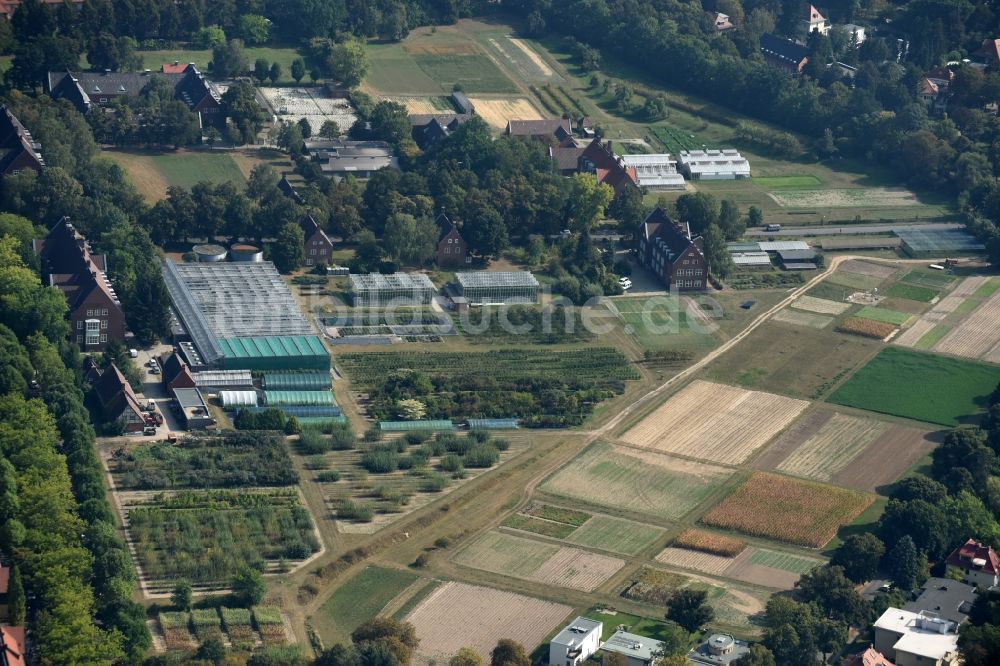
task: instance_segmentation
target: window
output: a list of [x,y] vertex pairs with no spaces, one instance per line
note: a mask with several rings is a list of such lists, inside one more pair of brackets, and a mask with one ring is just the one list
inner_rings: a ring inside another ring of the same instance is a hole
[[108,316],[108,309],[104,308],[101,312],[101,316]]
[[99,339],[100,321],[95,319],[88,319],[86,322],[86,330],[85,345],[93,345],[98,343]]
[[80,330],[83,328],[83,322],[82,320],[78,320],[76,323],[76,327],[79,331]]
[[106,330],[107,330],[108,326],[108,320],[101,320],[101,324],[100,328]]
[[90,309],[89,308],[86,312],[86,316],[89,317],[95,316],[94,315],[94,310]]
[[327,253],[327,249],[323,248],[319,251],[320,256],[321,255],[326,255]]
[[310,250],[310,255],[316,255],[316,249],[314,248]]
[[83,343],[83,339],[84,339],[82,335],[77,335],[76,338],[76,342],[78,345],[82,345]]
[[702,281],[700,280],[695,280],[694,282],[694,286],[697,287],[701,287],[702,285]]
[[100,337],[100,342],[102,343],[106,343],[107,341],[107,335],[105,334],[101,334]]
[[15,176],[19,175],[20,171],[19,169],[16,169],[11,171],[11,175]]
[[444,254],[451,254],[451,249],[450,247],[446,247],[445,249],[444,247]]

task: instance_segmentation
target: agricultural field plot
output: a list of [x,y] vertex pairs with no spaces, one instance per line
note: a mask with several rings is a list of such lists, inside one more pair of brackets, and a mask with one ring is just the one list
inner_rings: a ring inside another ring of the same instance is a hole
[[751,332],[736,348],[737,352],[723,355],[712,362],[706,369],[706,379],[737,385],[745,388],[784,394],[792,397],[814,400],[825,394],[843,377],[861,364],[880,347],[877,341],[858,337],[841,335],[832,330],[816,330],[768,322]]
[[457,564],[547,585],[566,587],[587,592],[593,591],[624,565],[624,560],[591,553],[575,548],[557,546],[499,532],[489,532],[458,552],[452,559]]
[[784,190],[767,193],[780,206],[788,208],[827,208],[878,207],[893,208],[922,205],[915,194],[904,188],[877,187],[873,188],[808,190]]
[[394,96],[383,98],[404,105],[409,114],[436,114],[455,113],[454,107],[448,99],[442,96],[428,96],[424,97],[404,96]]
[[733,530],[750,535],[816,548],[820,548],[831,540],[840,528],[848,524],[874,501],[874,495],[762,472],[756,472],[701,519],[706,525]]
[[[976,306],[993,293],[988,291],[995,286],[1000,287],[1000,281],[983,276],[974,276],[963,279],[955,288],[936,303],[915,322],[898,336],[894,342],[900,346],[927,349],[932,347],[966,315],[975,310]],[[952,275],[915,271],[904,276],[903,280],[939,280],[943,278],[953,279]],[[937,326],[942,326],[933,337],[925,337]],[[937,288],[946,288],[948,283],[932,283]],[[983,296],[984,290],[989,293]]]
[[419,579],[416,575],[407,571],[374,566],[368,566],[341,585],[336,590],[310,619],[325,644],[348,641],[352,631],[369,619],[380,614],[383,608],[404,590]]
[[529,653],[550,633],[568,618],[573,609],[569,606],[499,590],[453,582],[448,582],[436,589],[404,618],[414,626],[419,643],[414,660],[417,664],[444,663],[464,647],[470,647],[486,660],[499,639],[512,638],[521,643]]
[[901,282],[896,282],[889,287],[886,291],[886,295],[890,297],[899,298],[928,303],[932,302],[942,293],[938,289]]
[[897,269],[893,267],[862,260],[849,260],[839,265],[836,271],[851,273],[884,279],[891,277],[896,274]]
[[147,201],[154,202],[164,198],[169,186],[179,186],[188,189],[199,182],[205,181],[215,184],[230,182],[241,188],[246,184],[246,176],[232,156],[224,152],[184,150],[165,152],[116,149],[102,151],[102,155],[109,158],[128,173],[128,177]]
[[833,301],[812,296],[804,295],[794,301],[789,307],[797,309],[820,314],[833,315],[840,315],[852,306],[850,303]]
[[621,554],[634,556],[639,554],[663,537],[665,531],[659,528],[632,521],[604,516],[594,516],[571,534],[566,540],[570,543]]
[[627,333],[633,337],[643,348],[653,350],[666,348],[696,351],[710,349],[718,343],[713,327],[706,326],[702,318],[691,314],[690,309],[693,305],[686,305],[679,299],[660,297],[649,298],[635,297],[625,297],[605,300],[606,307],[621,320]]
[[822,181],[814,175],[791,175],[787,176],[778,176],[756,177],[752,180],[757,184],[768,189],[810,189],[822,185]]
[[520,513],[516,513],[508,517],[501,523],[501,527],[523,531],[563,540],[576,530],[576,526],[538,518]]
[[828,402],[950,427],[970,422],[985,405],[988,397],[1000,381],[1000,368],[957,359],[889,347],[884,349],[829,397]]
[[513,119],[520,120],[537,120],[546,117],[525,97],[511,97],[500,99],[494,99],[479,97],[469,97],[470,101],[474,104],[477,115],[481,117],[491,126],[501,130],[506,128],[508,121]]
[[166,651],[188,650],[207,639],[214,638],[227,642],[235,649],[249,651],[260,645],[283,645],[289,642],[284,615],[277,607],[257,606],[252,609],[227,607],[195,609],[189,612],[161,612],[157,614],[157,623],[164,640]]
[[910,313],[899,312],[876,306],[865,306],[855,314],[857,317],[901,326],[905,325],[912,317]]
[[904,275],[900,280],[905,283],[937,289],[945,289],[956,280],[955,276],[943,271],[919,270],[912,270]]
[[[796,476],[828,482],[892,427],[889,423],[866,418],[851,416],[824,410],[817,410],[804,417],[782,435],[757,462],[757,468],[774,469]],[[775,458],[786,456],[775,464]]]
[[833,317],[785,308],[771,317],[773,321],[799,326],[803,326],[819,330],[826,328],[833,321]]
[[876,491],[884,493],[886,485],[894,482],[932,451],[936,445],[928,437],[929,433],[915,428],[894,426],[877,438],[870,446],[836,474],[831,477],[830,482],[838,486],[864,491]]
[[839,332],[877,340],[885,341],[898,330],[897,325],[872,319],[857,317],[848,317],[839,324],[836,329]]
[[614,446],[598,441],[547,479],[540,487],[541,491],[555,497],[562,497],[616,510],[622,510],[659,520],[677,520],[699,505],[732,474],[729,470],[715,466],[670,458],[659,454]]
[[409,47],[404,46],[418,66],[429,77],[437,83],[442,91],[450,92],[457,83],[467,94],[484,93],[498,93],[517,94],[519,89],[494,63],[487,55],[472,50],[429,47],[426,51],[423,47]]
[[711,575],[722,575],[734,562],[737,556],[723,556],[689,549],[670,546],[659,553],[655,558],[658,563],[699,571]]
[[749,547],[736,556],[727,557],[675,547],[669,547],[656,556],[656,560],[666,565],[689,569],[710,575],[730,578],[750,583],[778,589],[791,589],[802,574],[823,563],[823,560],[754,547]]
[[527,40],[515,38],[501,32],[493,33],[485,32],[477,35],[481,43],[499,59],[502,63],[522,80],[530,84],[547,83],[559,83],[563,81],[563,77],[556,73]]
[[933,347],[934,351],[975,359],[980,358],[995,363],[1000,363],[1000,292],[996,292],[984,302]]
[[885,281],[882,278],[854,273],[836,271],[825,279],[824,282],[834,285],[860,291],[869,291],[881,285]]
[[726,464],[740,464],[789,424],[808,406],[807,402],[773,394],[748,390],[697,380],[676,394],[656,410],[622,436],[623,441],[638,447],[665,453],[673,453]]
[[296,490],[259,490],[243,488],[238,491],[185,491],[174,494],[143,492],[119,493],[129,542],[132,547],[142,579],[155,591],[169,589],[176,580],[186,578],[196,585],[223,584],[247,565],[273,571],[283,562],[293,566],[322,548],[309,513]]

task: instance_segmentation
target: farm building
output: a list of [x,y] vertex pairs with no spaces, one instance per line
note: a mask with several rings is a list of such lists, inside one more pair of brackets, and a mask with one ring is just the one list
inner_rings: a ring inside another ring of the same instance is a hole
[[457,91],[451,92],[451,99],[453,103],[457,108],[461,114],[470,115],[475,114],[475,106],[464,93]]
[[814,250],[810,248],[802,250],[779,250],[777,254],[782,264],[786,270],[815,270],[817,267],[817,261],[820,255]]
[[329,405],[334,404],[333,392],[328,389],[324,390],[265,390],[265,401],[268,406],[301,405]]
[[299,419],[312,418],[334,418],[342,415],[342,410],[334,403],[319,405],[273,405],[252,407],[248,408],[251,413],[259,413],[271,409],[278,409],[290,417],[293,416]]
[[197,430],[214,428],[217,424],[216,420],[212,417],[207,405],[200,391],[196,388],[178,388],[173,391],[174,398],[179,409],[179,415],[186,430]]
[[910,257],[919,258],[933,258],[944,257],[954,254],[983,252],[986,246],[964,230],[958,229],[936,229],[930,230],[910,227],[895,229],[894,233],[901,239],[901,250]]
[[650,666],[658,658],[663,646],[662,642],[653,639],[619,630],[614,633],[601,647],[601,651],[619,654],[624,657],[628,666]]
[[487,430],[518,429],[518,419],[514,418],[482,418],[480,419],[468,419],[467,426],[472,430],[478,430],[476,429]]
[[572,124],[569,119],[563,119],[509,120],[505,131],[508,136],[540,138],[549,138],[554,137],[558,142],[572,136],[573,132]]
[[336,139],[310,138],[305,141],[305,147],[311,158],[319,164],[322,172],[327,175],[339,176],[352,175],[358,178],[368,178],[381,168],[390,167],[398,169],[398,161],[388,143],[376,141],[353,141]]
[[689,180],[718,180],[741,179],[750,177],[750,164],[736,149],[710,149],[702,150],[681,151],[679,157],[680,169]]
[[823,239],[820,243],[820,247],[825,251],[861,250],[878,249],[895,249],[901,246],[901,239],[897,237],[874,237],[870,236],[858,237],[845,236],[833,239]]
[[375,307],[428,305],[432,302],[435,289],[433,284],[424,273],[397,273],[387,275],[376,273],[350,275],[352,300],[355,307]]
[[603,629],[603,623],[583,617],[577,617],[572,623],[564,628],[549,642],[549,665],[556,665],[577,666],[588,660],[600,648]]
[[252,373],[248,370],[233,370],[227,371],[217,370],[194,373],[195,386],[204,392],[211,393],[226,389],[244,389],[253,387]]
[[261,370],[328,369],[330,365],[329,353],[317,335],[306,336],[276,336],[244,337],[221,339],[219,343],[223,353],[222,364],[223,369],[236,370],[240,369]]
[[765,32],[760,38],[760,50],[766,62],[773,66],[799,75],[808,61],[808,49],[792,40]]
[[807,250],[811,247],[804,241],[762,241],[757,243],[758,250],[765,252],[775,252],[801,250]]
[[717,664],[728,665],[748,654],[750,650],[748,643],[736,639],[732,636],[727,634],[714,634],[688,654],[688,660],[695,664]]
[[472,304],[489,304],[536,303],[538,299],[539,284],[536,278],[528,271],[510,272],[497,272],[480,271],[476,272],[462,272],[456,273],[459,295],[467,299]]
[[263,387],[267,390],[322,390],[329,389],[332,383],[332,379],[329,372],[317,372],[270,372],[264,374]]
[[684,176],[677,170],[677,161],[668,154],[642,154],[640,155],[626,155],[622,157],[625,166],[634,168],[637,176],[639,185],[652,190],[681,190],[685,188]]
[[766,270],[772,267],[770,256],[767,252],[753,251],[747,252],[731,252],[731,259],[738,270]]

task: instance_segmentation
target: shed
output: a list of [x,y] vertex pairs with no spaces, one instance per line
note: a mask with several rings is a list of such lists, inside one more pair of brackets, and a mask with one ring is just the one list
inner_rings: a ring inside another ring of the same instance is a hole
[[470,115],[475,113],[475,106],[464,93],[457,91],[453,91],[450,97],[461,114],[466,114]]
[[252,390],[224,390],[219,392],[219,398],[224,408],[231,409],[241,407],[255,407],[258,402],[257,392]]
[[330,366],[330,354],[317,335],[307,336],[273,336],[228,338],[219,340],[219,344],[223,351],[222,365],[224,369],[276,370],[306,369],[328,370]]
[[490,304],[537,303],[540,286],[536,278],[528,271],[502,272],[480,271],[476,272],[462,272],[456,273],[459,295],[467,298],[470,304]]
[[216,428],[217,424],[216,420],[212,417],[207,405],[200,391],[196,388],[178,388],[173,391],[174,397],[180,409],[180,414],[186,429],[191,430]]
[[792,262],[788,263],[783,263],[785,269],[790,271],[813,270],[817,270],[817,265],[813,263],[809,262]]
[[340,424],[347,423],[347,418],[341,414],[342,415],[327,417],[296,417],[301,426],[318,427],[330,424]]
[[619,630],[614,633],[601,647],[602,651],[620,654],[624,656],[629,666],[650,666],[662,649],[662,642],[649,638]]
[[734,265],[739,269],[750,270],[771,268],[772,264],[768,252],[732,252],[731,257]]
[[908,227],[895,229],[894,233],[901,239],[901,249],[909,256],[917,258],[927,258],[946,257],[954,254],[983,252],[986,246],[973,236],[961,229],[925,229]]
[[797,250],[807,250],[811,248],[806,241],[762,241],[757,244],[760,251],[769,252],[775,252]]
[[386,275],[377,273],[349,275],[353,304],[358,307],[412,306],[427,305],[432,302],[435,289],[433,284],[426,274],[419,273],[396,273]]
[[454,423],[450,420],[422,420],[418,421],[379,421],[378,426],[381,431],[386,432],[427,431],[445,431],[454,429]]

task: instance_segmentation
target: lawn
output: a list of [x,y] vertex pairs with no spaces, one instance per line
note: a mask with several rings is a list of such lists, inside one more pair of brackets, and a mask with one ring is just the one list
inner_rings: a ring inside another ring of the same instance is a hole
[[948,286],[955,280],[954,276],[943,271],[923,270],[912,270],[901,278],[902,282],[933,288],[943,288]]
[[856,313],[857,317],[901,326],[914,316],[904,312],[900,312],[878,307],[866,306]]
[[605,612],[609,609],[602,607],[596,607],[583,614],[588,618],[602,622],[603,626],[602,641],[606,640],[615,633],[618,625],[625,625],[627,631],[654,639],[664,639],[670,637],[667,624],[658,620],[617,611]]
[[517,93],[518,89],[502,71],[484,54],[414,54],[413,58],[418,66],[445,91],[450,91],[458,83],[466,93]]
[[1000,381],[1000,368],[977,363],[891,347],[883,350],[827,399],[834,403],[951,427],[974,421],[973,416],[986,406],[987,399]]
[[[201,73],[207,73],[209,63],[212,58],[212,50],[190,49],[179,48],[162,50],[142,51],[136,53],[143,58],[143,66],[157,72],[164,63],[171,64],[175,62],[186,63],[194,63]],[[248,62],[252,65],[258,59],[262,58],[271,63],[277,62],[281,67],[282,75],[278,80],[278,84],[295,84],[290,73],[292,61],[301,56],[295,48],[261,47],[246,47],[245,52]],[[81,58],[81,68],[89,70],[90,66],[85,53]],[[304,81],[309,82],[308,76]]]
[[146,200],[154,202],[164,197],[169,186],[179,186],[189,189],[198,182],[205,181],[216,184],[229,181],[241,188],[246,184],[246,175],[232,156],[225,152],[181,150],[167,152],[116,149],[103,151],[104,156],[108,157],[124,169],[133,183]]
[[889,287],[885,293],[891,297],[901,298],[923,302],[930,302],[941,293],[939,290],[927,287],[901,282],[897,282]]
[[662,529],[636,522],[604,516],[595,516],[569,536],[566,540],[572,543],[632,556],[637,555],[662,537],[664,533]]
[[817,177],[813,175],[792,175],[786,176],[757,177],[753,179],[757,184],[770,189],[810,189],[822,185],[822,181]]
[[625,330],[645,349],[657,350],[666,348],[673,349],[703,350],[713,348],[717,343],[717,338],[698,320],[692,320],[686,309],[686,304],[676,299],[660,297],[648,298],[627,297],[614,299],[608,303],[608,308],[616,313],[625,326]]
[[367,620],[375,616],[391,601],[406,588],[417,580],[418,576],[410,572],[373,566],[369,566],[347,581],[337,589],[321,607],[318,612],[312,619],[325,643],[330,644],[348,639],[351,632]]

